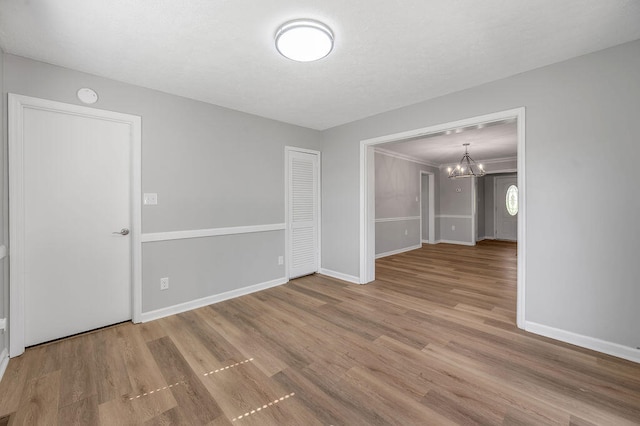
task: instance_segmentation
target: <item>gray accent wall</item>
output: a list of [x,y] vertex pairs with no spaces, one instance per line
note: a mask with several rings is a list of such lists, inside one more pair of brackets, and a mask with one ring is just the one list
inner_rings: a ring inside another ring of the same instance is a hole
[[[4,59],[4,103],[8,92],[80,105],[75,95],[79,88],[90,87],[98,93],[99,101],[92,107],[142,116],[142,192],[158,193],[158,206],[142,206],[142,233],[284,223],[284,146],[321,150],[321,136],[319,132],[136,86],[12,55],[5,54]],[[284,255],[284,231],[144,243],[142,256],[143,270],[143,312],[172,306],[184,302],[270,281],[285,276],[284,266],[277,266],[278,256]],[[170,289],[160,292],[159,277],[170,277]]]
[[471,178],[464,178],[452,179],[448,178],[448,173],[444,167],[440,172],[439,199],[440,199],[438,215],[439,219],[439,227],[440,235],[439,240],[450,242],[468,244],[472,244],[474,240],[472,233],[472,215],[473,187]]
[[[421,170],[433,173],[438,173],[438,169],[411,161],[376,152],[374,157],[375,171],[375,208],[376,228],[375,254],[379,255],[421,245],[420,224],[420,174]],[[407,220],[410,216],[415,219]]]
[[[323,267],[350,275],[359,276],[359,141],[519,107],[526,107],[526,273],[526,321],[633,348],[640,346],[640,309],[636,306],[640,296],[639,276],[640,228],[637,224],[637,213],[640,209],[634,163],[640,155],[640,129],[637,125],[640,108],[640,41],[635,41],[521,74],[343,125],[323,132],[323,216],[322,233]],[[604,170],[595,181],[585,186],[584,177],[595,170]],[[612,207],[620,205],[615,220],[608,220]]]
[[430,179],[433,179],[433,175],[421,174],[421,186],[422,190],[421,195],[421,201],[422,205],[421,211],[422,233],[421,237],[423,241],[428,241],[430,232],[429,225],[430,227],[429,218],[429,183]]
[[484,212],[484,237],[486,238],[495,239],[495,225],[494,221],[495,217],[494,200],[494,178],[492,175],[488,175],[483,178],[484,180],[484,195],[485,199]]
[[485,236],[485,202],[484,185],[484,181],[485,177],[481,177],[476,179],[476,210],[477,214],[476,221],[477,221],[476,234],[477,240],[483,239]]

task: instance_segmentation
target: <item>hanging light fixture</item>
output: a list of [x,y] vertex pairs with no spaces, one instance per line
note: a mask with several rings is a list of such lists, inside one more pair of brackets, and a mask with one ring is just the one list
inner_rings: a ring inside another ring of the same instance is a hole
[[468,153],[468,147],[471,143],[464,143],[463,145],[465,148],[465,152],[459,163],[454,168],[450,167],[447,168],[449,175],[448,177],[452,179],[459,178],[466,178],[474,176],[479,177],[486,175],[482,165],[483,164],[478,164],[472,159],[470,157]]
[[334,43],[334,35],[330,28],[326,25],[320,22],[308,19],[299,19],[283,24],[276,33],[275,42],[277,50],[284,56],[294,61],[305,62],[315,61],[324,58],[332,51]]

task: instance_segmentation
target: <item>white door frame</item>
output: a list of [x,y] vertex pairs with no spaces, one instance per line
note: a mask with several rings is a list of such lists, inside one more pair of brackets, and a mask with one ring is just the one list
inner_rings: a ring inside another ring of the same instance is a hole
[[519,199],[517,275],[517,326],[523,329],[525,325],[525,309],[526,225],[525,144],[525,107],[513,109],[431,126],[423,128],[368,139],[360,141],[360,270],[360,284],[365,284],[375,280],[375,192],[375,183],[373,174],[374,166],[374,147],[380,144],[421,137],[433,133],[474,125],[515,118],[517,123],[517,153]]
[[435,193],[435,177],[434,173],[422,170],[419,172],[420,182],[420,240],[422,244],[424,240],[422,234],[423,229],[422,222],[422,175],[429,175],[429,210],[428,214],[429,228],[428,244],[435,244]]
[[291,260],[290,246],[289,241],[291,225],[289,215],[289,178],[290,174],[289,165],[289,153],[293,151],[310,154],[317,155],[318,161],[318,192],[317,196],[318,238],[317,264],[318,272],[321,268],[321,225],[322,221],[321,216],[321,191],[322,187],[321,180],[321,151],[289,146],[285,146],[284,158],[285,166],[284,192],[285,198],[285,255],[284,259],[285,275],[286,280],[289,281],[290,277],[290,273],[289,268]]
[[9,201],[10,271],[9,276],[9,350],[11,358],[23,353],[25,348],[25,313],[24,286],[25,262],[24,231],[24,157],[23,148],[24,144],[23,121],[25,109],[35,109],[113,121],[129,125],[131,130],[131,250],[132,318],[133,322],[140,322],[142,305],[141,244],[141,117],[137,116],[14,94],[9,93],[8,98],[8,127]]

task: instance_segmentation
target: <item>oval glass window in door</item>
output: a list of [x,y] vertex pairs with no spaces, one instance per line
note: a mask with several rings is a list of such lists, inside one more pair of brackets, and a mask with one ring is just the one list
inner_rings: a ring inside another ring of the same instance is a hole
[[511,216],[515,216],[518,212],[518,189],[516,185],[510,185],[506,192],[506,207],[507,211]]

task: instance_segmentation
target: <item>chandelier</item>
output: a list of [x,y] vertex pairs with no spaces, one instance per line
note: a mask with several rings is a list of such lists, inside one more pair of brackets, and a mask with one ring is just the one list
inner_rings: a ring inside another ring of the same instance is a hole
[[446,168],[449,174],[448,177],[452,179],[459,178],[466,178],[474,176],[479,177],[486,175],[482,165],[483,164],[478,164],[472,159],[470,157],[468,153],[468,147],[471,143],[464,143],[463,145],[465,148],[465,152],[459,163],[457,164],[455,168],[450,167]]

